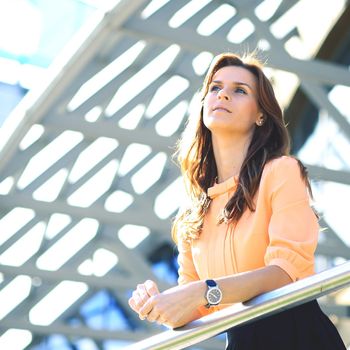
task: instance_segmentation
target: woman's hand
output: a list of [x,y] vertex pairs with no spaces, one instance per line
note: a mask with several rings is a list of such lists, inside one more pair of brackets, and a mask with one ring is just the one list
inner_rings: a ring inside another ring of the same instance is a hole
[[174,328],[181,326],[201,316],[197,310],[198,306],[206,304],[206,299],[204,298],[206,287],[204,281],[196,281],[188,284],[171,288],[161,293],[153,294],[155,295],[149,297],[142,307],[138,309],[138,311],[140,318],[145,318],[151,322],[156,322]]
[[149,299],[149,298],[159,294],[159,291],[157,286],[155,282],[151,280],[147,280],[142,284],[138,284],[136,290],[133,291],[132,296],[128,301],[129,305],[134,311],[138,313],[140,318],[142,319],[146,318],[140,315],[140,310],[145,304]]

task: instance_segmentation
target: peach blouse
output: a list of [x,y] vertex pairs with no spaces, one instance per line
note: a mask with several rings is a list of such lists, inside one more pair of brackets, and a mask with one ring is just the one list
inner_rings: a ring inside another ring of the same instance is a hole
[[[295,159],[286,155],[269,162],[265,165],[258,190],[254,198],[255,212],[246,209],[236,225],[223,223],[218,225],[218,217],[229,199],[233,194],[237,185],[237,178],[233,177],[208,189],[208,194],[212,200],[204,221],[202,231],[198,239],[194,240],[190,243],[182,241],[178,242],[179,284],[183,284],[196,280],[213,279],[256,269],[270,265],[276,265],[283,269],[294,281],[314,274],[314,253],[317,245],[319,228],[317,219],[310,205],[310,200],[306,185],[301,177],[299,165]],[[201,314],[205,314],[229,305],[220,305],[209,310],[200,307]]]

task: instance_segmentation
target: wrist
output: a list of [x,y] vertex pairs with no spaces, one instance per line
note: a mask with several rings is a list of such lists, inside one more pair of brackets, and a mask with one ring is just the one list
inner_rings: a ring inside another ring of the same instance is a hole
[[195,288],[194,296],[195,294],[196,296],[196,307],[198,307],[203,306],[207,304],[207,300],[205,297],[207,289],[207,286],[204,280],[201,280],[194,282],[196,290]]

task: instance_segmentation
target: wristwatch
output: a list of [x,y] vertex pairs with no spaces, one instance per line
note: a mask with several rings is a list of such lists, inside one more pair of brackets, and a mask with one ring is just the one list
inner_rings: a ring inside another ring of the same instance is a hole
[[210,280],[210,279],[205,281],[206,284],[208,289],[207,290],[205,296],[206,299],[208,303],[204,306],[208,308],[212,306],[218,305],[222,299],[222,292],[219,288],[217,284],[214,280]]

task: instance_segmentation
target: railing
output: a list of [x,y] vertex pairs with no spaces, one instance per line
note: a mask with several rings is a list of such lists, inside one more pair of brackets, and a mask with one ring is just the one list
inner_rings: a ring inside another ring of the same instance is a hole
[[232,327],[268,316],[307,302],[344,287],[350,284],[350,261],[346,263],[304,279],[267,293],[262,294],[244,303],[234,305],[192,322],[182,327],[173,330],[169,330],[129,346],[124,350],[172,350],[183,349],[191,345],[196,344],[223,332]]

